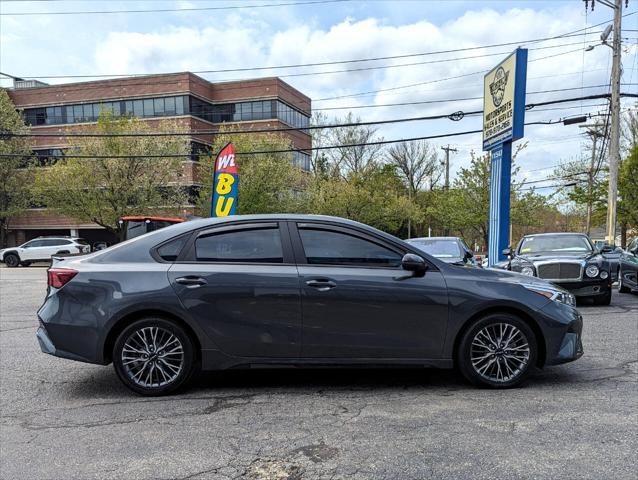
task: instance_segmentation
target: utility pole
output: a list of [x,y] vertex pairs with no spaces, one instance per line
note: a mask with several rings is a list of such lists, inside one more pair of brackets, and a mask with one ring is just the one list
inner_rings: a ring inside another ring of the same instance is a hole
[[[445,167],[445,180],[444,189],[448,192],[450,185],[450,180],[449,176],[450,166],[450,152],[456,153],[457,149],[453,148],[452,149],[448,143],[447,147],[441,147],[445,152],[445,159],[444,163]],[[444,228],[444,235],[447,236],[449,235],[449,228]]]
[[[610,109],[611,117],[609,155],[609,175],[608,208],[606,225],[607,235],[607,240],[611,245],[615,245],[615,238],[617,210],[618,178],[618,173],[620,161],[620,94],[621,60],[621,27],[623,2],[628,6],[628,0],[592,0],[592,11],[595,4],[598,3],[613,9],[614,13],[613,26],[613,40],[611,46],[607,42],[608,29],[601,36],[602,43],[611,47],[613,51],[611,79],[611,96]],[[589,2],[586,0],[586,9]]]
[[590,167],[588,173],[588,190],[587,205],[586,228],[587,235],[590,235],[593,204],[593,192],[594,174],[596,155],[597,139],[604,137],[604,133],[602,132],[600,123],[596,123],[592,124],[581,125],[580,128],[586,128],[587,130],[585,133],[589,136],[592,142],[592,147]]
[[452,149],[448,143],[447,147],[441,147],[445,152],[445,159],[444,163],[445,167],[445,190],[449,190],[449,178],[450,162],[449,160],[450,152],[457,153],[458,151],[457,149],[453,148]]

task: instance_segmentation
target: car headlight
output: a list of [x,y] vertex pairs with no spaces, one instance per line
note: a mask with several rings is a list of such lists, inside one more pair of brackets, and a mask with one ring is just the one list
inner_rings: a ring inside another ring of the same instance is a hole
[[521,274],[529,276],[534,276],[534,270],[533,268],[529,266],[522,267]]
[[576,306],[576,299],[574,295],[568,292],[563,291],[554,289],[550,287],[546,287],[537,285],[530,285],[520,284],[529,290],[541,295],[551,300],[556,302],[561,303],[572,306]]
[[597,266],[595,265],[590,265],[586,268],[585,272],[587,276],[591,278],[595,277],[599,274],[599,270]]

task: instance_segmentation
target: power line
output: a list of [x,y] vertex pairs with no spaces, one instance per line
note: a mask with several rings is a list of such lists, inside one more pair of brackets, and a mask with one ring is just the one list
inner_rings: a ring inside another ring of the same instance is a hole
[[[340,60],[299,64],[279,65],[240,68],[236,68],[209,70],[197,70],[191,72],[197,74],[225,73],[255,71],[284,69],[334,65],[388,60],[465,52],[474,50],[506,46],[519,45],[526,43],[537,43],[557,39],[557,37],[543,37],[545,38],[530,39],[517,42],[511,42],[453,49],[387,56]],[[142,77],[156,75],[164,75],[170,73],[155,73],[151,74],[137,73],[131,74],[110,74],[78,75],[39,75],[35,76],[19,75],[16,77],[28,79],[52,79],[75,78],[101,78],[124,77]],[[580,41],[571,43],[541,47],[530,48],[536,50],[552,48],[559,48],[565,46],[580,45]],[[503,55],[511,52],[507,52],[481,55],[467,58],[478,58],[496,55]],[[578,36],[582,34],[569,34],[559,37],[564,38]],[[457,57],[438,61],[451,61],[462,59]],[[600,33],[600,31],[587,33],[592,34]]]
[[[358,126],[366,126],[432,120],[448,118],[455,121],[460,120],[466,116],[482,114],[484,110],[474,110],[476,111],[464,112],[460,111],[448,114],[404,118],[363,122],[354,122],[325,125],[314,125],[302,128],[292,127],[241,130],[222,132],[218,130],[204,130],[184,132],[151,132],[129,133],[101,133],[79,132],[55,132],[3,133],[7,137],[87,137],[95,138],[107,137],[135,137],[158,136],[190,136],[212,134],[226,134],[230,135],[243,134],[272,133],[349,127]],[[538,106],[594,99],[608,98],[610,94],[600,94],[581,97],[566,98],[527,104],[526,109],[531,109]],[[638,94],[627,94],[621,96],[636,98]]]
[[[274,150],[254,151],[240,151],[236,154],[247,155],[291,153],[297,152],[304,153],[315,151],[360,147],[365,146],[374,146],[405,142],[443,138],[448,138],[479,133],[483,130],[472,130],[465,131],[408,138],[388,140],[381,140],[372,142],[337,145],[333,145],[304,148],[291,148]],[[209,154],[188,153],[184,154],[167,154],[143,155],[48,155],[49,158],[75,158],[96,159],[103,158],[107,159],[126,158],[190,158],[195,157],[208,156]],[[545,125],[562,124],[562,120],[550,120],[546,121],[525,122],[525,126],[538,125]],[[25,155],[19,154],[0,154],[0,157],[25,157]]]
[[233,10],[251,8],[260,8],[288,6],[309,5],[350,2],[352,0],[312,0],[310,1],[304,1],[289,3],[259,4],[216,7],[193,7],[176,9],[172,8],[156,9],[124,10],[92,11],[75,11],[41,12],[20,12],[0,13],[0,16],[23,16],[46,15],[79,15],[102,14],[142,13],[188,12],[195,11],[212,11]]

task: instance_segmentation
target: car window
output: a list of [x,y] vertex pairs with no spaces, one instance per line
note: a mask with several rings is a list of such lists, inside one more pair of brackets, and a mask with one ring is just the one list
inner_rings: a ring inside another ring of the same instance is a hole
[[81,238],[78,238],[74,239],[75,243],[82,245],[89,245],[89,244],[86,239]]
[[638,238],[636,238],[628,245],[627,250],[630,251],[634,250],[638,245]]
[[533,236],[523,238],[519,251],[522,254],[530,254],[542,252],[561,252],[565,251],[582,252],[592,252],[592,246],[587,237],[580,235],[558,235],[554,236]]
[[171,262],[176,260],[189,237],[189,235],[183,235],[164,244],[157,249],[157,253],[163,260]]
[[306,228],[299,229],[305,255],[309,264],[327,264],[332,265],[398,267],[401,263],[402,255],[396,252],[378,244],[353,235],[329,230]]
[[428,254],[438,258],[463,258],[463,253],[457,241],[453,239],[425,239],[423,240],[415,240],[413,243]]
[[250,229],[228,232],[214,233],[199,237],[195,243],[196,261],[222,262],[245,262],[268,263],[283,263],[283,252],[279,228],[272,228]]
[[48,247],[49,246],[62,246],[71,244],[72,242],[68,240],[60,239],[44,239],[46,240],[42,240],[42,246]]
[[23,245],[23,248],[26,248],[39,247],[43,246],[43,240],[32,240],[34,241],[27,242],[27,243]]

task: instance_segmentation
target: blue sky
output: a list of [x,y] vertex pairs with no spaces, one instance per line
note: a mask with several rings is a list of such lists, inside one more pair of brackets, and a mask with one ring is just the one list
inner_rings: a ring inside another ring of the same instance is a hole
[[[582,88],[608,84],[612,50],[602,45],[585,54],[584,46],[597,43],[599,27],[591,29],[588,34],[551,41],[529,43],[533,39],[558,35],[612,19],[612,11],[598,3],[594,12],[586,11],[582,0],[496,1],[347,1],[317,4],[223,10],[87,15],[49,15],[45,12],[93,10],[179,9],[287,3],[295,0],[200,1],[47,1],[30,2],[1,0],[0,5],[0,71],[19,76],[122,74],[269,66],[421,53],[510,42],[529,47],[528,92],[574,88],[570,91],[528,95],[527,102],[606,92],[606,88]],[[440,79],[488,70],[516,46],[510,46],[457,53],[354,64],[357,68],[393,64],[393,68],[325,74],[321,72],[353,68],[347,65],[204,75],[209,81],[279,75],[313,99],[313,108],[362,107],[353,110],[363,121],[447,113],[481,109],[481,100],[386,107],[378,105],[482,96],[482,74],[444,81]],[[528,146],[520,156],[521,177],[535,181],[552,175],[552,166],[588,153],[578,126],[534,126],[526,129]],[[481,128],[481,117],[469,117],[457,123],[446,120],[408,123],[380,127],[378,134],[387,139],[414,137]],[[637,58],[638,14],[624,19],[624,84],[638,83]],[[451,143],[460,151],[452,157],[452,173],[469,162],[469,150],[480,151],[480,134],[432,141],[436,147]],[[528,112],[527,121],[559,119],[564,116],[605,110],[600,101],[565,105],[573,108]],[[368,91],[393,88],[418,83],[423,85],[328,101],[320,99]],[[331,118],[347,114],[346,109],[325,111]],[[41,16],[15,16],[14,12],[42,12]],[[434,60],[439,62],[400,67],[395,65]],[[636,85],[625,85],[622,91],[638,92]],[[44,79],[50,83],[68,82],[73,79]],[[635,11],[638,5],[632,1],[625,13]],[[287,77],[301,73],[313,75]]]

